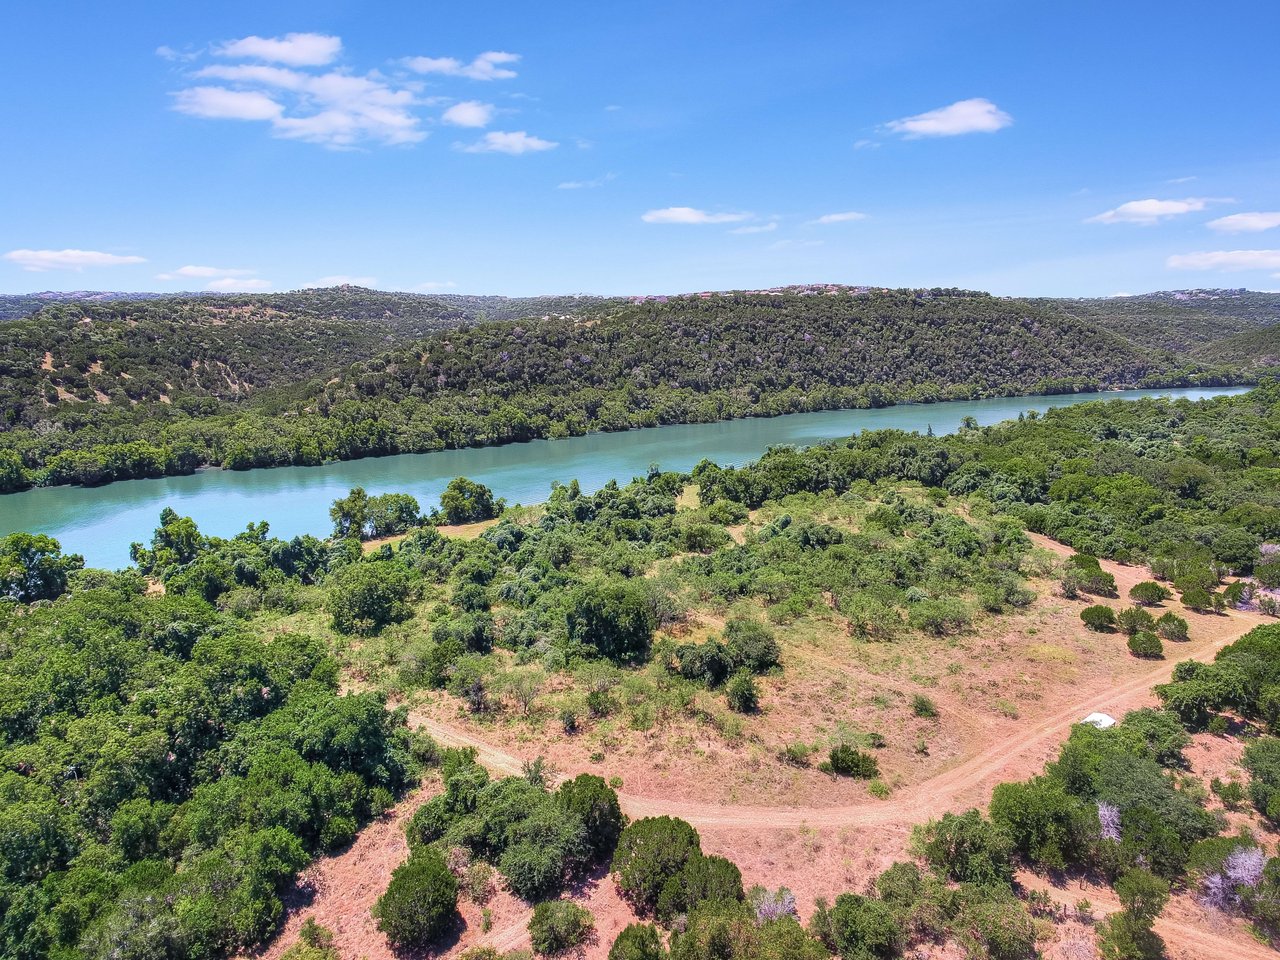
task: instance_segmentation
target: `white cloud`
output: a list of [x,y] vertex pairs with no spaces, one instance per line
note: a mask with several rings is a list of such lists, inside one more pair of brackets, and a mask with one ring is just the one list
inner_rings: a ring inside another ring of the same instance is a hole
[[608,173],[590,180],[563,182],[557,185],[557,189],[567,190],[590,189],[597,188],[617,178],[615,173]]
[[729,231],[730,234],[739,235],[745,235],[765,233],[775,231],[778,225],[775,221],[759,225],[750,225],[736,228]]
[[222,87],[199,86],[178,91],[175,95],[174,109],[185,114],[208,119],[277,120],[283,112],[283,106],[261,92],[234,90]]
[[495,152],[513,155],[550,150],[558,146],[557,142],[550,141],[531,135],[524,131],[507,132],[499,131],[490,131],[479,142],[459,147],[465,152],[478,153]]
[[389,144],[415,143],[428,136],[419,127],[420,119],[412,112],[417,103],[413,89],[395,86],[375,71],[362,76],[336,70],[318,73],[261,64],[213,64],[194,73],[197,78],[223,80],[233,87],[197,86],[175,93],[175,110],[203,118],[269,121],[274,136],[316,143],[332,148],[351,148],[368,139]]
[[479,54],[469,65],[450,57],[434,58],[426,57],[411,57],[402,61],[406,67],[419,74],[439,74],[485,81],[513,78],[517,76],[516,72],[502,65],[520,61],[520,55],[498,51],[489,51]]
[[1194,181],[1198,178],[1195,176],[1185,176],[1181,177],[1173,178],[1164,181],[1169,184],[1180,184]]
[[1151,225],[1167,219],[1188,213],[1202,211],[1211,203],[1229,201],[1210,198],[1186,198],[1178,200],[1147,199],[1127,202],[1088,219],[1084,222],[1109,223],[1133,223],[1143,225]]
[[1013,118],[988,100],[981,97],[959,101],[947,106],[916,115],[891,121],[884,125],[889,132],[897,133],[908,139],[928,137],[951,136],[979,132],[995,132],[1012,124]]
[[226,42],[217,47],[215,52],[223,56],[235,58],[248,58],[287,64],[291,66],[322,66],[331,62],[341,53],[342,45],[340,37],[313,33],[290,33],[281,38],[265,38],[253,36]]
[[257,271],[243,269],[196,265],[186,265],[172,271],[156,275],[156,279],[166,281],[184,278],[236,277],[253,276]]
[[320,288],[348,285],[352,286],[371,287],[375,286],[377,282],[376,278],[369,276],[330,275],[302,285],[303,289]]
[[462,101],[448,108],[442,115],[442,119],[445,123],[463,127],[483,127],[489,125],[494,112],[494,105],[476,101]]
[[739,222],[751,219],[752,213],[713,213],[690,207],[670,207],[648,211],[640,217],[645,223],[668,224],[710,224]]
[[420,291],[435,291],[457,287],[454,281],[428,281],[417,284],[414,289]]
[[201,51],[197,50],[179,51],[167,45],[161,45],[155,49],[155,54],[163,59],[173,62],[180,62],[193,60],[199,56]]
[[1260,232],[1280,226],[1280,210],[1271,212],[1250,212],[1230,215],[1207,222],[1209,228],[1219,232],[1230,233]]
[[1258,270],[1280,270],[1280,250],[1262,250],[1204,251],[1170,256],[1165,263],[1169,269],[1233,271]]
[[882,144],[877,141],[869,139],[859,139],[853,145],[854,150],[876,149],[880,148]]
[[17,264],[27,271],[42,272],[61,269],[79,271],[85,268],[135,264],[147,262],[144,257],[119,255],[103,252],[73,249],[47,250],[15,249],[4,254],[3,259]]
[[247,279],[234,277],[225,277],[211,281],[206,286],[206,290],[221,292],[257,292],[269,289],[272,285],[269,281],[258,278],[251,278]]
[[823,215],[809,222],[812,225],[825,225],[864,220],[868,217],[865,213],[854,211],[847,211]]

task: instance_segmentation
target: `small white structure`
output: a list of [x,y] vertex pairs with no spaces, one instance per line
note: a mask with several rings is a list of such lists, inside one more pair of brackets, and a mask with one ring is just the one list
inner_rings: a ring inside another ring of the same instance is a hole
[[1116,724],[1116,720],[1108,714],[1096,712],[1085,717],[1081,722],[1092,725],[1099,729],[1104,730],[1111,728]]

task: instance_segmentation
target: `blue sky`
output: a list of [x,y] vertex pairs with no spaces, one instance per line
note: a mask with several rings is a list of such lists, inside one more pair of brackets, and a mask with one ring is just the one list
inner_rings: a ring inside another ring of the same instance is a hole
[[1017,295],[1101,295],[1201,285],[1280,289],[1279,6],[1250,0],[1046,4],[1014,0],[950,2],[456,3],[420,2],[93,3],[76,1],[11,7],[0,40],[0,123],[7,134],[0,158],[0,289],[281,290],[345,279],[387,289],[499,294],[676,292],[824,281],[905,286],[955,285]]

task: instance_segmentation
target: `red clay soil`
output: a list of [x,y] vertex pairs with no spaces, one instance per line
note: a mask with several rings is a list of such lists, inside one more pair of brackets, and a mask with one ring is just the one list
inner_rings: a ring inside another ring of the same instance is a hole
[[[884,800],[789,806],[709,803],[686,799],[671,791],[620,791],[622,808],[632,818],[667,815],[685,819],[700,830],[705,852],[727,856],[739,865],[746,885],[786,886],[795,893],[803,916],[812,912],[814,899],[862,889],[879,872],[905,854],[912,827],[947,812],[985,805],[996,783],[1035,776],[1081,717],[1098,710],[1115,715],[1154,703],[1151,687],[1168,679],[1178,659],[1211,660],[1219,649],[1266,619],[1250,613],[1200,615],[1173,605],[1190,621],[1193,643],[1171,645],[1169,659],[1128,674],[1120,682],[1063,685],[1067,688],[1011,725],[1006,718],[990,718],[985,742],[943,771]],[[263,956],[276,959],[295,940],[300,924],[308,915],[332,929],[342,958],[388,960],[395,957],[368,914],[394,868],[407,853],[402,824],[432,792],[425,789],[403,800],[391,814],[364,830],[348,852],[318,861],[306,874],[315,891],[310,903],[292,903],[285,929]],[[1208,914],[1186,896],[1176,898],[1156,926],[1175,960],[1275,957],[1275,952],[1257,944],[1239,921]],[[506,894],[497,894],[489,904],[492,928],[482,933],[480,908],[463,900],[464,930],[439,956],[455,956],[469,946],[490,945],[505,950],[527,945],[528,907]],[[584,960],[603,960],[616,933],[634,917],[606,876],[590,881],[571,895],[594,913],[599,936],[583,953]],[[477,747],[480,762],[496,773],[517,774],[528,759],[456,725],[418,714],[410,718],[444,744]],[[1088,957],[1089,931],[1074,921],[1058,925],[1057,938],[1047,955],[1067,960]],[[1217,764],[1224,772],[1233,760],[1199,738],[1188,754],[1195,771]],[[1086,896],[1103,912],[1114,906],[1114,896],[1106,887],[1050,891],[1065,904]],[[1149,572],[1104,561],[1104,568],[1116,577],[1121,598]],[[1039,536],[1036,544],[1065,555],[1071,550]],[[1027,885],[1045,887],[1046,881],[1027,875]],[[945,958],[948,947],[919,954]]]

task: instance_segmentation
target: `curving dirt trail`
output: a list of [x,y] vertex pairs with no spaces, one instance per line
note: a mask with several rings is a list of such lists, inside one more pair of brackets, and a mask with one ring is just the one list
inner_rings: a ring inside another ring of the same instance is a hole
[[[1152,686],[1169,680],[1176,662],[1188,659],[1208,661],[1222,648],[1256,625],[1269,621],[1257,615],[1235,612],[1204,622],[1209,638],[1190,649],[1175,644],[1169,660],[1113,686],[1076,697],[1010,737],[993,741],[983,750],[886,801],[869,799],[853,805],[775,806],[693,802],[671,797],[619,793],[622,810],[632,818],[666,815],[680,818],[715,837],[716,852],[732,856],[737,839],[800,829],[832,833],[847,828],[875,828],[875,833],[905,837],[914,825],[949,812],[985,805],[997,783],[1025,776],[1054,754],[1074,723],[1097,709],[1116,715],[1153,702]],[[372,929],[367,910],[386,881],[327,896],[323,892],[311,909],[292,910],[285,931],[265,953],[274,958],[295,938],[302,917],[318,907],[338,921],[340,948],[360,944],[353,956],[389,957],[383,938]],[[1256,960],[1277,955],[1230,928],[1223,934],[1193,923],[1194,917],[1179,914],[1160,918],[1156,927],[1176,957]],[[494,772],[519,776],[528,757],[518,756],[465,730],[414,712],[409,721],[447,746],[475,747],[480,762]],[[405,853],[398,825],[385,828],[389,837],[378,839],[376,829],[365,830],[350,852],[317,864],[319,872],[349,870],[377,850],[380,874],[387,874]],[[529,909],[504,893],[506,899],[492,930],[468,942],[505,951],[528,946]],[[575,894],[596,916],[604,948],[632,916],[610,883],[598,882]],[[1107,563],[1106,568],[1116,576],[1122,597],[1146,571]],[[1089,889],[1089,897],[1106,911],[1118,908],[1110,891]],[[421,796],[400,806],[396,820],[402,822],[421,801]],[[1071,551],[1044,538],[1033,537],[1037,543],[1060,553]],[[1032,878],[1027,885],[1045,887],[1045,881]],[[1048,888],[1061,899],[1067,892]],[[593,947],[588,956],[605,955]]]
[[[877,826],[903,822],[916,823],[985,800],[991,788],[1004,779],[1011,768],[1024,766],[1030,754],[1049,756],[1083,716],[1100,709],[1117,715],[1149,701],[1151,688],[1170,679],[1175,662],[1168,661],[1099,695],[1091,692],[1025,730],[1016,742],[1002,741],[911,788],[909,796],[883,801],[870,800],[847,806],[790,806],[726,805],[692,802],[666,797],[650,797],[621,792],[618,797],[625,813],[632,818],[666,815],[683,819],[696,827],[745,831],[792,829],[803,826],[825,828]],[[409,720],[447,746],[475,747],[482,765],[507,774],[520,774],[525,760],[462,730],[413,714]],[[1247,621],[1237,633],[1210,643],[1184,659],[1208,661],[1235,637],[1255,625],[1253,617],[1239,616]]]

